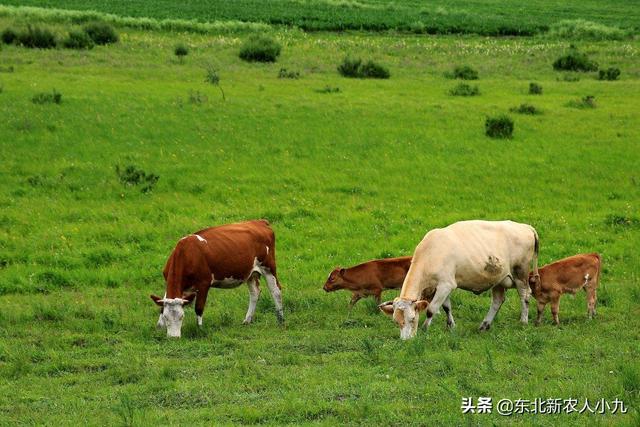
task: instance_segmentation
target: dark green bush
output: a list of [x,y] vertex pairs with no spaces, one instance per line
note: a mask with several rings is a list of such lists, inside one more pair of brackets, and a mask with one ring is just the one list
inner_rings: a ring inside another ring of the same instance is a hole
[[54,89],[50,94],[45,92],[34,95],[31,101],[36,104],[46,104],[51,103],[60,104],[62,95]]
[[513,133],[514,127],[514,123],[510,117],[506,115],[500,115],[495,117],[488,117],[485,122],[485,134],[492,138],[511,138]]
[[456,79],[471,80],[476,80],[479,78],[478,73],[475,69],[467,65],[461,66],[456,66],[453,71],[452,77]]
[[17,43],[28,48],[38,48],[47,49],[56,47],[56,39],[54,34],[49,29],[37,27],[28,26],[25,32],[18,33]]
[[178,43],[174,48],[174,54],[182,61],[185,56],[187,56],[189,51],[187,46],[186,45],[182,43]]
[[370,60],[365,63],[364,64],[360,58],[355,58],[345,57],[342,63],[337,68],[338,71],[342,76],[352,78],[372,78],[387,79],[390,77],[390,73],[388,69],[382,65]]
[[67,38],[63,40],[62,44],[65,48],[82,50],[80,49],[92,49],[94,46],[94,41],[89,37],[87,33],[77,30],[71,30]]
[[510,111],[520,114],[525,114],[532,115],[541,114],[541,111],[531,104],[524,103],[520,105],[521,106],[511,108]]
[[16,31],[11,28],[7,28],[1,33],[0,37],[3,43],[7,44],[11,44],[15,42],[17,40],[18,36],[18,32]]
[[578,71],[582,72],[595,71],[598,69],[598,64],[588,58],[586,54],[580,52],[574,48],[567,54],[558,58],[553,64],[553,68],[557,71]]
[[281,68],[278,74],[278,78],[283,79],[287,78],[288,79],[297,79],[300,77],[300,73],[297,71],[292,70],[288,70],[285,68]]
[[90,23],[84,26],[84,30],[91,39],[98,45],[103,45],[110,44],[118,42],[119,37],[114,28],[110,24],[103,22],[96,22]]
[[606,70],[600,70],[599,72],[598,79],[601,80],[606,80],[613,81],[618,80],[618,79],[620,75],[620,69],[611,67]]
[[543,93],[543,89],[542,86],[534,82],[531,82],[529,85],[529,94],[538,95],[542,94]]
[[329,86],[328,85],[323,88],[319,89],[315,89],[315,92],[320,93],[337,93],[341,92],[341,91],[339,87],[335,87]]
[[475,96],[480,94],[478,86],[471,86],[465,83],[460,83],[449,91],[449,94],[453,96]]
[[274,38],[264,35],[251,35],[242,46],[239,53],[239,57],[244,60],[250,62],[275,62],[280,54],[281,52],[281,46]]
[[127,186],[139,186],[141,192],[146,193],[151,192],[159,179],[159,176],[152,173],[148,173],[141,169],[139,169],[134,165],[128,165],[125,169],[121,169],[118,164],[115,169],[118,177],[122,185]]

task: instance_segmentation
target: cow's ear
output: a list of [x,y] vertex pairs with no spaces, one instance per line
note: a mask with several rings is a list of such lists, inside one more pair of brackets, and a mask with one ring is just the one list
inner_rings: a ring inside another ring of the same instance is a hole
[[340,268],[339,272],[340,276],[344,276],[345,270],[344,268]]
[[151,294],[150,297],[158,306],[162,307],[164,306],[164,302],[163,298],[161,298],[155,295]]
[[183,296],[182,301],[183,299],[183,306],[189,305],[189,304],[193,302],[194,298],[196,297],[196,293],[190,293],[188,294]]
[[378,307],[385,315],[389,316],[393,316],[394,309],[393,305],[393,301],[388,301],[378,305]]
[[418,300],[420,301],[416,301],[416,311],[420,312],[425,311],[429,304],[429,301],[425,300]]

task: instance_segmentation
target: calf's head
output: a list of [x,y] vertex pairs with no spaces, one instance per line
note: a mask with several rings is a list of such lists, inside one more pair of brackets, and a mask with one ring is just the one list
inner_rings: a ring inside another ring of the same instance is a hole
[[336,267],[330,274],[326,282],[323,287],[324,291],[329,292],[341,289],[345,281],[344,276],[345,268]]
[[162,308],[159,320],[157,325],[159,328],[166,327],[168,337],[172,337],[179,338],[181,335],[181,328],[184,315],[184,306],[185,306],[192,302],[196,294],[195,293],[189,295],[184,298],[163,298],[153,295],[150,296],[155,303]]
[[419,314],[427,308],[429,303],[427,300],[410,301],[406,299],[396,298],[392,301],[388,301],[379,305],[380,310],[385,314],[393,318],[400,328],[400,335],[401,339],[406,340],[416,336],[419,320]]

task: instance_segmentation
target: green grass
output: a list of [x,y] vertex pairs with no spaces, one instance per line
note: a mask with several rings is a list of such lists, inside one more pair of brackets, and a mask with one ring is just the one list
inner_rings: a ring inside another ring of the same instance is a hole
[[583,35],[601,34],[603,29],[608,35],[619,32],[617,28],[610,29],[602,25],[607,25],[634,30],[640,29],[640,3],[636,0],[629,1],[617,0],[604,3],[596,0],[558,2],[550,0],[511,0],[507,4],[500,0],[434,0],[427,3],[417,0],[386,1],[382,0],[191,0],[184,1],[168,0],[143,1],[113,0],[109,1],[91,0],[1,0],[1,4],[81,10],[92,10],[124,16],[164,19],[188,19],[202,22],[234,20],[281,25],[292,25],[307,30],[365,30],[372,31],[397,30],[424,33],[475,33],[487,35],[528,35],[549,29],[553,24],[563,21],[583,20],[576,31],[575,27],[564,24],[556,28],[558,34]]
[[[640,306],[638,247],[640,240],[639,109],[640,69],[637,60],[640,42],[592,42],[579,45],[595,60],[623,70],[618,82],[603,82],[586,76],[578,82],[558,81],[550,63],[567,49],[567,43],[548,40],[317,34],[283,31],[272,33],[284,46],[277,64],[247,64],[236,56],[245,36],[150,33],[123,29],[119,43],[86,51],[55,50],[41,51],[3,45],[0,82],[0,266],[0,418],[3,424],[129,424],[140,425],[299,424],[572,425],[637,425]],[[332,268],[382,256],[410,254],[428,229],[468,218],[511,219],[533,224],[541,235],[541,263],[580,252],[599,251],[604,260],[597,318],[588,322],[584,294],[561,299],[561,327],[552,327],[548,311],[542,327],[520,326],[518,297],[512,290],[489,333],[476,331],[489,306],[490,297],[456,291],[451,299],[458,328],[448,333],[439,314],[432,329],[410,342],[400,342],[398,328],[367,299],[348,314],[346,293],[325,294],[320,288]],[[180,341],[169,341],[155,327],[157,311],[147,294],[163,292],[162,267],[179,237],[207,226],[258,217],[269,218],[277,234],[278,264],[285,304],[286,328],[279,328],[264,284],[255,325],[241,326],[248,299],[246,288],[211,292],[201,331],[189,309]],[[630,409],[629,415],[461,416],[461,397],[623,399]],[[512,140],[494,140],[484,136],[484,120],[530,99],[527,93],[530,81],[540,82],[545,92],[534,101],[546,114],[514,117],[516,129]],[[390,67],[392,78],[383,80],[341,79],[335,68],[346,55],[370,57]],[[451,97],[446,93],[452,82],[442,76],[453,64],[470,64],[482,75],[480,97]],[[131,165],[160,178],[150,192],[121,184],[115,168]],[[62,94],[62,104],[33,104],[34,94],[55,90]],[[215,65],[227,98],[205,80],[207,63]],[[568,108],[566,102],[594,94],[599,105],[594,109]],[[172,54],[178,41],[189,46],[189,58],[181,64]],[[279,68],[300,70],[302,79],[277,79]],[[322,87],[340,87],[336,94],[317,93]],[[188,101],[194,92],[202,95],[197,103]],[[70,28],[52,27],[60,35]]]

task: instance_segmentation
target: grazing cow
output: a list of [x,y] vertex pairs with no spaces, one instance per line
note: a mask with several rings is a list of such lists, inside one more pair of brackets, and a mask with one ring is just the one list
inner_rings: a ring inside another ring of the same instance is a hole
[[567,293],[575,294],[579,289],[585,289],[587,296],[587,304],[589,319],[595,314],[595,308],[600,275],[601,257],[597,252],[588,254],[580,254],[562,259],[539,269],[539,281],[530,276],[530,286],[534,297],[537,301],[537,314],[536,325],[540,325],[546,304],[550,302],[554,322],[559,326],[559,300],[562,294]]
[[[533,260],[534,281],[538,276],[537,266],[538,246],[538,237],[534,228],[529,225],[508,221],[486,221],[475,220],[458,222],[443,228],[429,231],[415,250],[411,266],[403,284],[400,296],[379,306],[382,311],[393,318],[400,327],[402,340],[415,337],[420,311],[428,311],[425,326],[429,326],[435,313],[443,306],[448,318],[447,326],[454,326],[450,302],[450,293],[458,287],[478,294],[491,289],[493,298],[491,307],[480,327],[481,331],[488,329],[503,302],[506,288],[516,287],[521,299],[521,322],[528,323],[528,301],[530,290],[527,282],[530,264]],[[425,299],[418,300],[421,294],[431,298],[430,302]]]
[[352,297],[349,305],[350,309],[362,298],[368,296],[374,296],[378,304],[380,304],[382,291],[390,289],[400,289],[411,264],[411,256],[402,257],[373,260],[346,269],[338,267],[331,272],[323,288],[327,292],[346,289],[352,292]]
[[180,337],[182,321],[184,314],[183,306],[187,305],[196,297],[195,308],[198,326],[202,326],[202,318],[209,288],[232,289],[246,282],[249,288],[249,306],[244,321],[245,325],[252,322],[260,292],[259,285],[259,277],[264,276],[275,303],[277,318],[281,324],[284,320],[280,286],[276,272],[275,249],[275,235],[267,220],[256,220],[241,223],[224,225],[205,229],[182,238],[177,244],[170,256],[163,271],[166,282],[166,290],[164,299],[151,294],[152,301],[162,307],[158,324],[159,328],[166,326],[168,337]]

